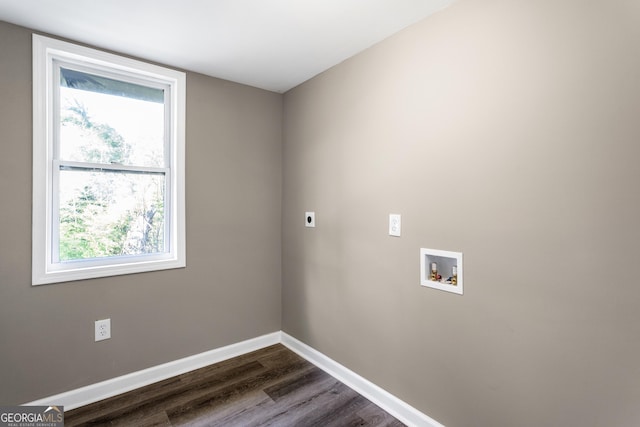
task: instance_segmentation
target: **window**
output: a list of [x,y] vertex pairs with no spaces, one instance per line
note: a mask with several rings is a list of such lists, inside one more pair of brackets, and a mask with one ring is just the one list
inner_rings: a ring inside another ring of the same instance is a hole
[[35,285],[181,267],[185,267],[184,169],[185,77],[184,73],[45,37],[33,35],[34,140],[33,163],[33,272],[32,281]]

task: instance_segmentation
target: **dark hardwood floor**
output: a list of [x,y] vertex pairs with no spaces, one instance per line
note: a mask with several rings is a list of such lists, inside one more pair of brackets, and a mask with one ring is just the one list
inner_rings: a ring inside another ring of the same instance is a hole
[[399,421],[360,395],[285,347],[279,344],[175,377],[86,406],[65,412],[65,427],[93,425],[138,427],[149,426],[292,426],[300,427],[329,426],[404,426]]

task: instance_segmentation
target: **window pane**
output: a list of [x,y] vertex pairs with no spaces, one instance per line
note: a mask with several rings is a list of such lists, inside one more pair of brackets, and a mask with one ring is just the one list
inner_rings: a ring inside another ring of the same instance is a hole
[[164,103],[164,91],[161,89],[113,79],[84,72],[60,67],[60,73],[61,77],[60,82],[60,86],[101,93],[127,97],[147,101],[159,103]]
[[111,164],[115,163],[127,165],[158,167],[166,167],[164,144],[165,131],[164,98],[164,90],[115,80],[73,70],[61,68],[60,87],[60,132],[59,147],[61,160]]
[[66,261],[124,255],[135,255],[166,252],[165,243],[165,217],[164,213],[165,177],[163,173],[143,173],[116,171],[86,171],[74,169],[70,170],[62,169],[60,174],[59,241],[59,261]]

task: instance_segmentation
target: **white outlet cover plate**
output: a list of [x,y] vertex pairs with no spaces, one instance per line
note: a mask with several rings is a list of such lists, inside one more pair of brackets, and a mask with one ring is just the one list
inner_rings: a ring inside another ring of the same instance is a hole
[[401,215],[399,214],[390,214],[389,217],[389,235],[399,237],[401,236]]
[[111,328],[110,319],[103,319],[95,321],[95,342],[105,340],[111,338]]
[[315,212],[305,212],[305,226],[308,227],[315,227]]

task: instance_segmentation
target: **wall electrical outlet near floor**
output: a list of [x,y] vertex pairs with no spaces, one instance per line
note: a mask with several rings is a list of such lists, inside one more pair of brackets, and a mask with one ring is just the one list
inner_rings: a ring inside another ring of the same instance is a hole
[[105,340],[111,338],[111,324],[110,319],[99,320],[95,321],[95,342]]

